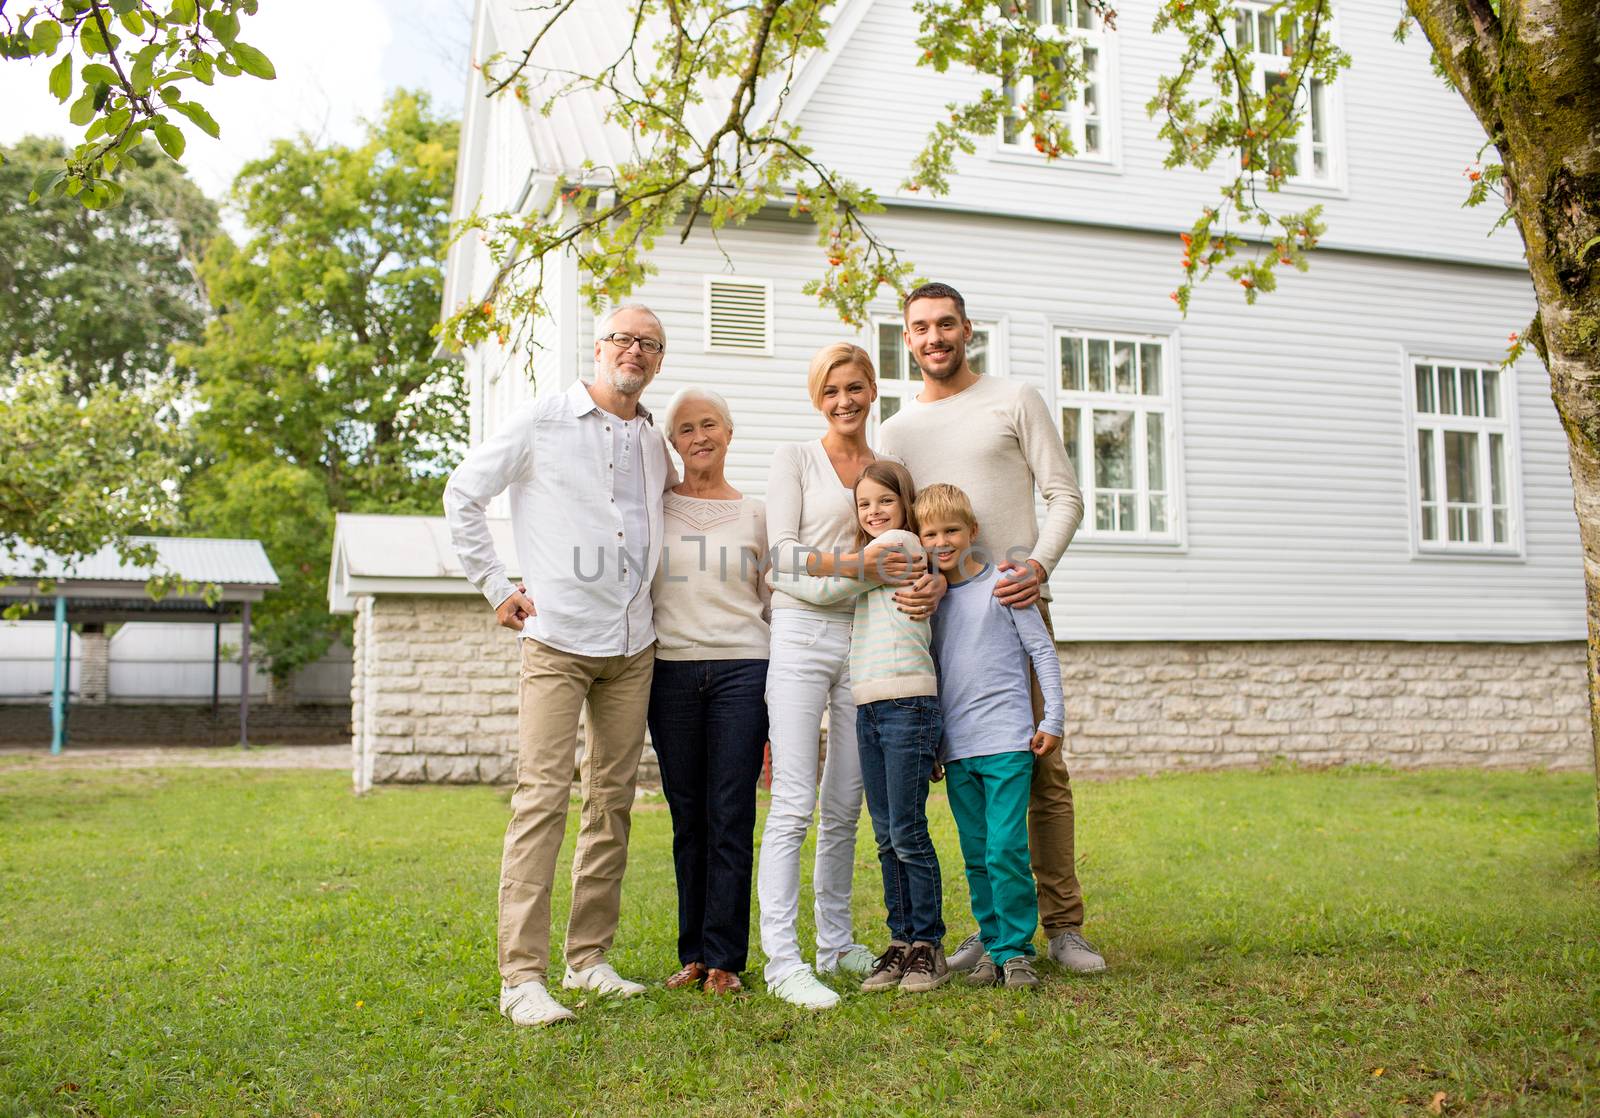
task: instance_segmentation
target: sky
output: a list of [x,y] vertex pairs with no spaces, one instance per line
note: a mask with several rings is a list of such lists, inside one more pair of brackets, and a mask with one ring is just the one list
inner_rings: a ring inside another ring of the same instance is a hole
[[[243,163],[266,153],[273,140],[303,132],[324,141],[355,142],[362,136],[360,120],[375,117],[387,92],[402,86],[427,90],[440,110],[458,115],[466,88],[472,0],[262,0],[257,16],[243,18],[240,39],[268,54],[278,74],[271,82],[249,77],[221,78],[198,98],[220,124],[221,136],[214,140],[182,121],[187,144],[183,163],[203,191],[221,201]],[[57,135],[73,145],[82,136],[46,88],[49,62],[0,62],[0,145],[13,143],[25,134]]]

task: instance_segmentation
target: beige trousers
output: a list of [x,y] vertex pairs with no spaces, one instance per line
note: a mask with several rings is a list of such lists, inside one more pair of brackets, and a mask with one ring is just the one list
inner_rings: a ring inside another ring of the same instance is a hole
[[565,832],[580,714],[588,702],[587,744],[581,769],[582,806],[581,825],[572,866],[572,899],[565,940],[566,964],[579,969],[602,962],[612,943],[619,917],[621,886],[627,860],[631,816],[654,665],[654,645],[633,656],[593,657],[564,652],[532,639],[523,639],[519,702],[519,745],[517,779],[505,841],[499,895],[498,948],[500,974],[507,986],[546,977],[550,962],[551,897],[557,860]]
[[[1044,759],[1035,759],[1028,818],[1031,860],[1037,886],[1040,923],[1047,936],[1083,926],[1084,904],[1075,866],[1075,832],[1073,796],[1063,747]],[[1038,680],[1030,671],[1031,693],[1035,722],[1043,717],[1044,703]],[[1048,602],[1041,598],[1037,603],[1048,629],[1053,633]]]

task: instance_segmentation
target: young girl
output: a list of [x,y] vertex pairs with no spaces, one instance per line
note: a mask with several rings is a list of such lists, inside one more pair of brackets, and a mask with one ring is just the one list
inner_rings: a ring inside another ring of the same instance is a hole
[[[949,976],[943,945],[942,885],[936,852],[929,831],[924,807],[941,737],[942,723],[928,621],[912,619],[897,608],[893,596],[896,588],[863,578],[803,577],[784,589],[822,605],[856,595],[850,662],[851,688],[857,708],[856,735],[867,802],[878,844],[890,941],[861,985],[864,990],[898,989],[922,993],[942,985]],[[880,459],[864,468],[854,488],[858,526],[857,546],[872,576],[872,567],[890,549],[922,554],[913,509],[916,492],[909,472],[900,464]]]

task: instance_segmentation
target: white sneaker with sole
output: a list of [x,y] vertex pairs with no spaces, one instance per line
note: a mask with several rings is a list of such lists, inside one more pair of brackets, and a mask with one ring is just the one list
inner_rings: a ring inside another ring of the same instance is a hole
[[822,983],[809,968],[802,967],[796,970],[777,983],[768,987],[770,993],[790,1004],[809,1010],[823,1010],[832,1008],[837,1005],[840,999],[837,993]]
[[851,945],[830,960],[818,959],[817,971],[822,975],[842,974],[863,979],[872,972],[876,959],[870,950],[861,945]]
[[646,989],[645,985],[622,978],[608,963],[601,962],[577,971],[568,965],[562,984],[567,989],[592,991],[604,996],[632,997],[644,993]]
[[499,1002],[499,1011],[515,1024],[521,1026],[542,1026],[575,1018],[573,1012],[553,998],[542,981],[532,980],[515,986],[502,986]]
[[1102,955],[1074,928],[1049,937],[1048,953],[1051,959],[1068,971],[1080,974],[1098,973],[1107,970],[1107,965]]

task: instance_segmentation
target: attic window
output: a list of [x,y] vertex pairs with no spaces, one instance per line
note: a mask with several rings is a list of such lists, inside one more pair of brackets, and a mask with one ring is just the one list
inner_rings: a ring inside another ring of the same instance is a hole
[[705,347],[707,352],[771,353],[773,348],[773,295],[771,281],[708,276],[705,280]]

